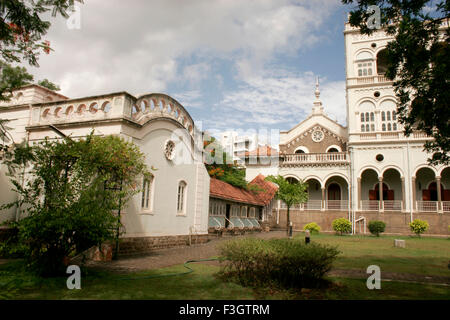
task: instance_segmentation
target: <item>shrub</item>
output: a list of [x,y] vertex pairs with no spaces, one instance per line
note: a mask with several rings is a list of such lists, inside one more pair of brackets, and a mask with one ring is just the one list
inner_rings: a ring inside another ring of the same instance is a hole
[[416,219],[414,221],[409,224],[411,231],[415,233],[418,237],[419,236],[427,230],[429,226],[428,222],[424,220]]
[[368,227],[369,230],[372,234],[377,236],[378,237],[381,232],[382,234],[385,230],[386,224],[382,221],[374,220],[369,222]]
[[344,233],[350,233],[352,229],[352,227],[351,223],[348,219],[342,218],[337,218],[339,219],[335,219],[332,223],[332,227],[334,231],[338,232],[342,235]]
[[[18,144],[7,157],[8,169],[15,173],[11,179],[16,191],[20,196],[17,201],[0,206],[0,209],[20,206],[22,215],[17,223],[18,243],[22,244],[22,251],[29,267],[41,276],[56,276],[65,274],[67,259],[93,246],[119,238],[121,224],[115,212],[119,207],[123,208],[128,199],[140,191],[137,186],[141,177],[149,175],[144,159],[144,154],[140,152],[137,146],[117,136],[98,137],[91,134],[84,139],[74,140],[69,138],[53,141],[47,139],[32,146]],[[21,182],[28,164],[31,168],[27,172],[25,185]]]
[[298,288],[307,287],[318,287],[323,281],[323,277],[331,268],[333,262],[339,253],[338,248],[312,243],[307,245],[298,240],[282,239],[263,240],[259,239],[250,238],[246,239],[229,241],[223,244],[219,248],[221,257],[220,261],[228,260],[221,272],[225,279],[235,279],[245,286],[265,286],[277,284],[283,287],[294,287]]
[[313,222],[306,224],[303,229],[304,230],[308,230],[312,233],[319,233],[321,229],[319,225],[317,223]]

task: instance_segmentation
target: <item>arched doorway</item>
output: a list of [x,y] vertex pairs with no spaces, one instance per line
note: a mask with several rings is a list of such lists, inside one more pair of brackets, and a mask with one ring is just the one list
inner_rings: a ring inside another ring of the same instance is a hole
[[378,182],[374,187],[374,190],[370,190],[369,192],[373,194],[368,197],[373,199],[370,200],[394,200],[394,190],[390,190],[388,186],[384,183],[381,185],[383,185],[382,189],[383,187],[382,195],[383,199],[380,199],[379,184]]
[[[436,182],[432,182],[428,187],[428,189],[424,189],[423,192],[423,201],[438,201],[438,197],[437,186]],[[444,195],[444,187],[441,182],[440,186],[441,188],[441,195]]]
[[328,200],[341,200],[341,190],[340,186],[336,183],[331,183],[328,187]]
[[286,180],[291,184],[300,182],[296,179],[297,178],[292,177],[287,177]]

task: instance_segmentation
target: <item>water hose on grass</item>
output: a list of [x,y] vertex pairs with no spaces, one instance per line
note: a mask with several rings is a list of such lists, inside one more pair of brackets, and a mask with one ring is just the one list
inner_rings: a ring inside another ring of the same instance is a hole
[[144,276],[140,277],[134,277],[120,278],[117,280],[138,280],[149,279],[166,277],[182,275],[190,274],[191,273],[195,271],[187,265],[190,263],[198,262],[213,261],[217,261],[220,259],[218,258],[210,258],[208,259],[188,260],[183,265],[184,268],[188,269],[188,271],[182,272],[165,274],[157,275]]

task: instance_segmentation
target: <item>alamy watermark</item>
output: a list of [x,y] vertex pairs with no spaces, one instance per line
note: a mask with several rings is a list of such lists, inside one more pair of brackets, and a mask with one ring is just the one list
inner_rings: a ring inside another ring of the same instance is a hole
[[381,271],[379,266],[375,265],[371,265],[366,269],[367,274],[371,274],[368,278],[366,282],[366,285],[369,290],[380,289],[381,289]]
[[68,13],[68,17],[66,23],[67,28],[70,30],[77,30],[81,29],[81,6],[74,4],[70,9],[71,12]]
[[370,29],[380,29],[381,27],[381,8],[375,5],[372,5],[367,8],[366,13],[370,15],[367,20],[367,27]]
[[66,272],[67,274],[71,274],[68,278],[66,282],[67,288],[70,290],[77,289],[81,289],[81,271],[79,266],[75,265],[69,265],[67,268]]

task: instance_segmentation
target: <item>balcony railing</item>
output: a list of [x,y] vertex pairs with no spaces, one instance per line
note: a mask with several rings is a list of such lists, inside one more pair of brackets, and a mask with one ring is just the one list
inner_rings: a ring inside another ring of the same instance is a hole
[[282,164],[303,164],[326,163],[349,163],[349,158],[348,153],[344,152],[331,152],[329,153],[315,153],[293,154],[289,154],[285,155],[282,159]]
[[450,201],[442,201],[442,208],[444,212],[450,212]]
[[380,209],[380,201],[376,200],[361,200],[361,202],[360,206],[362,211],[379,211]]
[[373,76],[361,77],[352,78],[348,78],[348,85],[361,85],[377,83],[385,83],[390,82],[392,81],[388,79],[383,75],[377,75]]
[[347,200],[328,200],[324,203],[326,204],[326,209],[329,210],[345,211],[348,210],[349,201]]
[[436,201],[417,201],[417,207],[416,205],[417,211],[426,212],[437,212],[438,210],[438,202]]
[[[327,210],[344,211],[348,211],[349,200],[328,200],[324,201],[320,200],[310,200],[304,203],[295,205],[290,208],[290,210],[305,211],[316,211]],[[280,201],[279,209],[288,209],[284,202]]]

